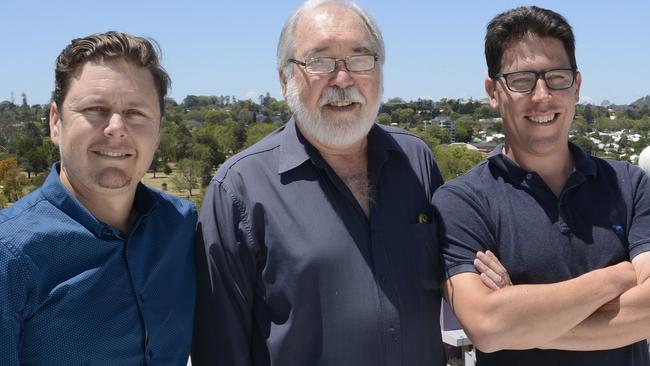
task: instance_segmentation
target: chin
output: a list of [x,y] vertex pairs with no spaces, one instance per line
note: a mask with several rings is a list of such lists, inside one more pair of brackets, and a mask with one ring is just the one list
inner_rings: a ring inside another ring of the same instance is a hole
[[125,188],[130,186],[133,181],[132,177],[120,169],[114,168],[109,168],[102,170],[97,176],[95,180],[97,185],[102,188],[113,190],[114,189],[120,189]]

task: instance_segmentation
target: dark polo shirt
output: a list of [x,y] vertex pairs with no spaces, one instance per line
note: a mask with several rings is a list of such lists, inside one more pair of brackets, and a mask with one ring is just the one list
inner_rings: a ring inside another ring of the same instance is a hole
[[[442,250],[447,278],[463,272],[477,272],[473,265],[476,251],[492,250],[508,270],[513,284],[547,284],[568,280],[593,270],[629,260],[640,253],[650,250],[650,187],[648,177],[638,167],[622,162],[605,160],[587,155],[575,145],[569,144],[575,160],[575,168],[558,199],[536,172],[525,171],[501,153],[502,146],[498,146],[491,157],[463,176],[447,183],[435,193],[434,202],[442,223]],[[550,350],[501,351],[489,354],[477,351],[477,365],[586,365],[650,365],[647,343],[643,341],[620,349],[589,352]]]
[[192,357],[193,365],[363,366],[445,366],[439,323],[440,297],[439,283],[441,271],[434,225],[431,221],[433,191],[443,182],[430,150],[420,139],[402,130],[375,125],[368,135],[368,170],[372,194],[369,220],[350,191],[313,146],[302,135],[292,120],[281,129],[223,164],[210,184],[199,219],[199,289]]

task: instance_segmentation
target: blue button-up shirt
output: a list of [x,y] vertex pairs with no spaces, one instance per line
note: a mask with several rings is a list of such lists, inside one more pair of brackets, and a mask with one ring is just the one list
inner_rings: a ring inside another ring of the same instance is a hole
[[192,245],[196,214],[191,203],[150,189],[141,184],[137,188],[134,205],[139,217],[127,236],[99,221],[63,187],[55,164],[43,186],[14,204],[11,208],[0,211],[0,365],[185,365],[190,348],[195,291],[195,273]]
[[433,191],[443,182],[430,150],[420,139],[402,130],[375,125],[368,135],[368,172],[371,190],[369,220],[351,192],[312,145],[302,135],[291,120],[285,127],[223,164],[210,184],[200,216],[199,288],[192,359],[193,365],[310,365],[373,365],[437,366],[445,364],[439,322],[440,297],[438,252],[434,226],[431,222]]

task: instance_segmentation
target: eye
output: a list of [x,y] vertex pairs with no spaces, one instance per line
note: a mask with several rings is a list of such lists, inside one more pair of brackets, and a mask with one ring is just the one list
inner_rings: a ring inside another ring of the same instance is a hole
[[102,114],[106,113],[107,109],[103,107],[99,106],[92,106],[87,108],[86,109],[85,107],[84,112],[89,113],[98,114]]
[[130,109],[123,113],[126,115],[130,117],[144,117],[145,115],[144,113],[136,109]]

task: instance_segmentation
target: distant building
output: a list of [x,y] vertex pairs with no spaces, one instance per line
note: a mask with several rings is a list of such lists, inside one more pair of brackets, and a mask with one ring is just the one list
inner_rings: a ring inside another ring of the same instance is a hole
[[442,129],[447,129],[449,133],[451,143],[455,142],[455,124],[453,120],[449,117],[443,116],[438,116],[432,120],[432,123],[437,125]]

